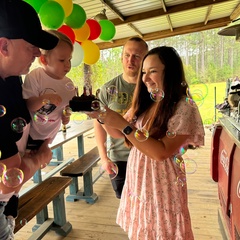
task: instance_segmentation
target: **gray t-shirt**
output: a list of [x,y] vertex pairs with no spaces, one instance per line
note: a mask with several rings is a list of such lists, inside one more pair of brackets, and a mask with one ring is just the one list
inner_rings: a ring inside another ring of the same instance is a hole
[[[100,100],[103,104],[107,106],[111,109],[121,114],[122,115],[124,115],[131,105],[133,94],[136,84],[129,83],[124,80],[121,74],[103,85],[100,90],[100,92],[98,96]],[[125,146],[124,143],[124,139],[117,139],[113,138],[110,136],[108,136],[107,144],[109,149],[110,146],[112,146],[108,154],[110,159],[115,162],[116,161],[127,161],[130,149]],[[109,88],[113,91],[114,87],[117,92],[116,94],[111,94],[115,92],[114,91],[111,93],[106,89],[110,89]]]

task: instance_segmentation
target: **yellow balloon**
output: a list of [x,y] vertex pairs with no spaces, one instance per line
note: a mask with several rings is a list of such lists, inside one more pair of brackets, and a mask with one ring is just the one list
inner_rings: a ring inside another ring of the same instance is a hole
[[94,64],[99,60],[100,56],[100,52],[99,48],[95,43],[90,40],[87,40],[83,42],[82,41],[81,45],[84,51],[84,55],[83,62],[86,64],[90,65]]
[[[68,17],[72,12],[73,8],[73,4],[72,0],[54,0],[55,1],[59,3],[63,8],[64,9],[65,17]],[[54,1],[52,0],[50,0],[52,1]]]
[[80,42],[84,42],[85,41],[89,38],[90,34],[90,28],[88,24],[87,23],[83,23],[85,24],[80,28],[76,29],[73,29],[74,33],[75,33],[75,37],[76,41]]

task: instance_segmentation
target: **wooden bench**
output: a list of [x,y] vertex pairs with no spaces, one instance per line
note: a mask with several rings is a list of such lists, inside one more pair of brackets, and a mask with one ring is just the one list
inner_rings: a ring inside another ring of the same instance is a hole
[[[72,179],[68,177],[51,177],[40,183],[19,198],[19,208],[18,215],[16,219],[15,233],[21,229],[28,222],[38,214],[42,212],[42,220],[41,217],[37,219],[37,224],[33,228],[33,233],[29,240],[35,240],[40,239],[51,229],[62,236],[66,236],[71,231],[72,227],[70,223],[66,221],[66,215],[64,197],[65,190],[71,183]],[[51,201],[53,204],[53,213],[54,217],[49,219],[48,215],[47,206]]]
[[[46,174],[42,176],[42,169],[37,170],[33,177],[33,182],[35,183],[39,183],[56,174],[57,173],[66,166],[70,163],[74,161],[76,159],[72,158],[70,158],[61,162],[59,160],[59,165],[54,168],[50,171],[46,173]],[[54,161],[53,159],[52,161]]]
[[[93,183],[94,183],[92,175],[92,168],[100,159],[98,149],[99,148],[95,147],[89,151],[79,158],[60,171],[61,176],[67,176],[72,177],[72,182],[70,186],[70,195],[67,196],[66,200],[69,201],[84,200],[88,203],[92,203],[91,204],[95,203],[98,198],[98,197],[93,191]],[[78,182],[78,177],[82,177],[83,175],[83,190],[79,189]]]

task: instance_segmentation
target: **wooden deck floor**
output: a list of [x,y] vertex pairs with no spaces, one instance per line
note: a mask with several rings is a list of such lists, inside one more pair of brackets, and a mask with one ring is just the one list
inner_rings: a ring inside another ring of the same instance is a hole
[[[47,240],[61,240],[59,239],[70,240],[124,240],[128,240],[126,233],[115,223],[115,219],[118,206],[119,200],[115,198],[109,179],[105,178],[100,178],[94,185],[94,190],[97,194],[99,198],[97,202],[92,205],[88,204],[83,201],[73,202],[66,202],[67,220],[72,223],[73,228],[67,237],[58,236],[55,232],[51,231],[42,239]],[[197,150],[191,150],[186,153],[185,158],[189,158],[195,160],[197,163],[197,171],[192,174],[188,174],[189,204],[190,211],[195,240],[223,240],[218,221],[218,215],[219,203],[217,189],[217,184],[211,179],[210,170],[211,133],[207,128],[206,130],[205,147]],[[35,223],[35,219],[33,219],[16,234],[15,240],[26,240],[31,234],[31,229]],[[72,140],[64,146],[64,154],[66,158],[76,157],[77,150],[76,141]],[[87,151],[96,145],[93,132],[89,132],[88,134],[85,134],[85,151]],[[52,213],[52,206],[49,204],[50,218]],[[93,171],[98,171],[100,166],[96,166]],[[32,183],[30,180],[25,187]],[[67,188],[66,195],[68,192]]]

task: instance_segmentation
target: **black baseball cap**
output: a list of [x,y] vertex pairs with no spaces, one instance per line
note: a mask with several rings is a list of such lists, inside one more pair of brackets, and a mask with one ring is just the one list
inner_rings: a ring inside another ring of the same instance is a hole
[[57,45],[58,41],[57,37],[43,30],[37,13],[33,7],[29,4],[24,1],[20,0],[0,0],[0,37],[5,37],[11,39],[23,39],[28,42],[39,48],[47,50],[53,49]]

